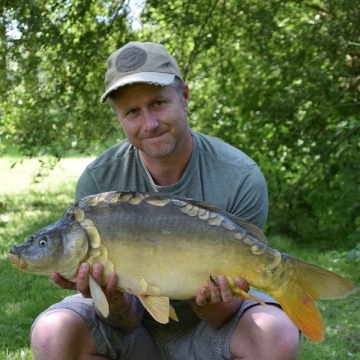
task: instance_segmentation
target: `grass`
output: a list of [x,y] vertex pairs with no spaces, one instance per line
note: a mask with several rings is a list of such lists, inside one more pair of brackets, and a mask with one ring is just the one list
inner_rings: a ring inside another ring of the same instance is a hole
[[[27,160],[11,169],[11,164],[18,158],[6,157],[0,159],[0,269],[2,282],[0,296],[0,359],[33,359],[29,346],[29,330],[37,315],[51,304],[60,300],[70,293],[55,286],[49,278],[23,273],[11,268],[10,263],[4,259],[12,245],[22,243],[29,234],[56,220],[73,201],[73,195],[76,179],[90,159],[73,158],[62,160],[48,176],[37,183],[32,182],[39,169],[37,160]],[[308,360],[337,359],[335,360],[360,359],[360,294],[355,294],[343,300],[317,301],[324,320],[326,335],[325,341],[321,344],[317,344],[303,337],[301,348],[301,359]],[[280,250],[339,273],[351,279],[356,283],[360,283],[359,261],[348,261],[344,251],[337,249],[320,250],[317,244],[303,246],[285,237],[276,236],[270,239],[271,245]]]
[[[328,301],[317,300],[317,304],[322,315],[325,329],[325,340],[320,344],[315,343],[306,338],[302,338],[301,351],[301,359],[308,360],[331,360],[360,359],[360,325],[359,321],[360,315],[360,294],[356,293],[344,299]],[[320,252],[316,244],[308,245],[305,247],[285,237],[273,237],[268,240],[272,246],[282,251],[293,255],[301,259],[328,269],[346,277],[357,284],[360,283],[359,261],[348,261],[346,251],[337,251],[333,249]]]
[[56,287],[49,278],[19,272],[11,267],[10,263],[5,258],[12,245],[22,243],[28,235],[56,220],[73,201],[74,186],[79,175],[90,159],[75,158],[62,160],[48,176],[39,182],[34,182],[40,169],[38,160],[29,159],[17,164],[11,169],[12,164],[19,159],[11,157],[6,157],[0,159],[0,254],[0,270],[2,282],[0,296],[0,359],[33,359],[29,346],[29,332],[31,325],[38,314],[52,304],[59,301],[70,292]]

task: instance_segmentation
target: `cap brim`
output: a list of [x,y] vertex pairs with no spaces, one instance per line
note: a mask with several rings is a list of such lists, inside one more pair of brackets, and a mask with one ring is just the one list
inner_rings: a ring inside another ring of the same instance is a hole
[[141,72],[133,74],[124,77],[115,82],[109,89],[107,89],[100,99],[100,102],[103,103],[105,102],[110,93],[119,88],[126,85],[130,85],[134,83],[147,83],[151,84],[164,86],[169,85],[173,82],[175,78],[174,74],[163,73],[153,72]]

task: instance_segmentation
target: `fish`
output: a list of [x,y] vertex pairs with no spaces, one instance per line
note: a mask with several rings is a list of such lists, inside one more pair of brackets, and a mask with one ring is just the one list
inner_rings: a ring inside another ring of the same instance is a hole
[[[103,265],[102,285],[106,284],[108,275],[112,272],[118,273],[118,289],[138,297],[145,308],[157,322],[165,324],[171,319],[179,320],[169,300],[182,300],[195,298],[199,287],[208,286],[208,279],[221,274],[226,276],[233,295],[261,302],[235,285],[236,276],[245,279],[250,286],[269,293],[277,301],[288,316],[301,332],[314,341],[321,342],[324,338],[324,326],[315,299],[334,299],[343,298],[357,291],[356,285],[348,279],[328,270],[301,260],[270,247],[263,232],[253,224],[204,202],[169,194],[125,191],[111,191],[88,196],[69,206],[59,220],[29,236],[23,244],[12,246],[7,258],[15,268],[32,274],[47,275],[56,272],[69,281],[75,282],[80,263],[88,262],[91,268],[97,261]],[[101,287],[90,274],[89,285],[92,297],[97,307],[106,318],[109,314],[108,303]]]

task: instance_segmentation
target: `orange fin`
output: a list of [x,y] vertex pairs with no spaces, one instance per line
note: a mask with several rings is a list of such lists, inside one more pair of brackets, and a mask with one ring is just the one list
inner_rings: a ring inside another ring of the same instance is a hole
[[344,298],[351,294],[356,292],[358,289],[354,283],[343,277],[335,273],[315,265],[304,262],[300,260],[296,259],[299,273],[298,281],[306,291],[315,299],[339,299]]
[[317,266],[299,260],[283,254],[283,260],[290,261],[297,270],[297,277],[288,282],[288,284],[280,290],[270,292],[280,304],[285,312],[298,328],[308,337],[314,341],[319,342],[323,341],[324,337],[324,331],[321,316],[314,299],[330,299],[343,298],[352,293],[357,292],[357,287],[352,282],[337,274]]
[[313,298],[304,292],[302,288],[297,286],[295,286],[282,297],[276,296],[275,297],[285,312],[297,327],[301,331],[309,338],[316,342],[322,342],[324,339],[324,332],[322,319],[319,311]]
[[177,316],[176,312],[172,305],[169,305],[169,317],[175,321],[177,321],[178,323],[179,320]]
[[152,316],[155,320],[163,324],[169,323],[169,315],[171,318],[174,314],[171,312],[169,298],[167,297],[154,296],[144,295],[138,295],[139,299],[145,308]]
[[250,300],[255,301],[262,305],[265,305],[265,303],[261,300],[253,296],[237,287],[232,278],[231,278],[227,276],[226,278],[227,278],[229,285],[233,295],[235,296],[244,298]]

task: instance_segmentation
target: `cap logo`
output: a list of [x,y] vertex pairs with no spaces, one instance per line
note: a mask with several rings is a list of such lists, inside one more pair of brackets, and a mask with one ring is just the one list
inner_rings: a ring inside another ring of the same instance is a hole
[[125,49],[118,54],[115,60],[115,65],[116,69],[120,72],[126,72],[135,70],[139,68],[144,65],[147,59],[147,52],[140,48],[135,46],[128,47],[130,48]]

